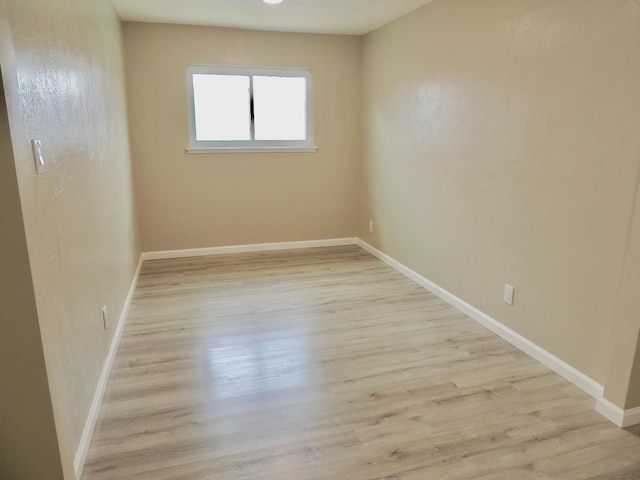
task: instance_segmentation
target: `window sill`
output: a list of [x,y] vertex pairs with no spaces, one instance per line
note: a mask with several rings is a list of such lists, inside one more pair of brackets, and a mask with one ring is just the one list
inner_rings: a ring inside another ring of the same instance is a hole
[[319,151],[317,146],[311,146],[309,147],[232,147],[204,148],[196,148],[190,147],[186,149],[186,152],[190,154],[206,154],[239,153],[311,153]]

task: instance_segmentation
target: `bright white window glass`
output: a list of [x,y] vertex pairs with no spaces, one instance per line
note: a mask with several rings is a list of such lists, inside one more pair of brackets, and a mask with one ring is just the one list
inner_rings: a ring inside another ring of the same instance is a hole
[[255,126],[255,140],[305,140],[307,129],[306,94],[307,90],[306,79],[297,77],[259,76],[253,76],[253,87]]
[[269,149],[301,149],[305,151],[317,151],[313,144],[313,84],[311,71],[303,70],[238,67],[190,66],[187,68],[189,101],[189,143],[187,151],[191,153],[223,151],[237,151]]
[[194,74],[192,78],[193,86],[195,125],[195,137],[197,141],[236,141],[251,140],[250,123],[250,80],[248,76],[204,74]]

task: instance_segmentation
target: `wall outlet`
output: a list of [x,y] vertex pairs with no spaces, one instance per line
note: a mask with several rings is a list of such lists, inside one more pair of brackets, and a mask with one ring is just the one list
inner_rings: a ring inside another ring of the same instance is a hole
[[369,232],[372,233],[374,232],[374,224],[373,220],[369,220]]
[[103,327],[105,331],[108,330],[109,326],[109,322],[107,306],[105,304],[102,309],[102,313]]
[[513,305],[514,295],[514,290],[515,290],[513,286],[506,284],[505,283],[504,290],[503,299],[504,303],[508,304],[509,305]]

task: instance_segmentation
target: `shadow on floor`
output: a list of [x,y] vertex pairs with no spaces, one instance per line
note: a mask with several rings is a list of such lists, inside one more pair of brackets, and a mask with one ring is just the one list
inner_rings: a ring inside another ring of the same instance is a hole
[[625,428],[624,430],[640,438],[640,424]]

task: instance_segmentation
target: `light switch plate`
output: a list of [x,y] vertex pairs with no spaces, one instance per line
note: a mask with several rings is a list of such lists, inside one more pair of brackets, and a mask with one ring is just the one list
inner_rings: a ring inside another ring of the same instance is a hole
[[42,145],[40,140],[33,139],[31,141],[34,160],[36,172],[39,175],[45,172],[46,168],[46,162],[42,153]]
[[509,305],[513,305],[514,294],[514,290],[515,290],[513,286],[506,284],[505,283],[504,289],[503,302]]

